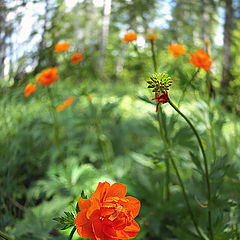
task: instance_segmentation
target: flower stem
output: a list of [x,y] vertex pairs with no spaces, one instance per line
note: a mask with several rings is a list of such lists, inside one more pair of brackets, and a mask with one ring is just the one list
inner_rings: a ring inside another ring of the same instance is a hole
[[[208,164],[204,148],[202,142],[202,141],[197,131],[191,122],[179,109],[170,99],[169,102],[170,105],[181,115],[191,128],[194,133],[196,137],[202,153],[204,162],[205,172],[206,181],[207,185],[208,195],[208,205],[211,204],[211,188],[210,181],[209,177]],[[210,238],[212,240],[214,239],[213,234],[212,224],[212,220],[211,211],[209,207],[208,209],[208,227]]]
[[71,232],[68,238],[68,240],[71,240],[76,230],[76,227],[74,227]]
[[178,102],[178,107],[179,107],[184,98],[185,94],[186,91],[189,86],[193,84],[192,83],[195,78],[199,72],[200,70],[200,68],[198,68],[194,73],[192,76],[192,78],[185,84],[185,88],[183,89],[182,94]]
[[152,58],[153,61],[154,71],[157,72],[157,66],[155,53],[154,48],[154,41],[150,41],[151,43]]
[[0,237],[6,240],[12,240],[12,238],[0,231]]
[[[161,135],[164,142],[165,147],[167,150],[167,152],[172,164],[175,171],[183,193],[184,199],[186,203],[188,210],[190,214],[191,219],[197,232],[201,239],[204,239],[198,227],[198,225],[195,219],[190,205],[189,200],[187,196],[185,188],[179,172],[176,164],[173,157],[170,149],[169,146],[166,136],[162,128],[163,127],[160,127],[161,124],[160,119],[161,115],[160,114],[160,110],[159,108],[158,115],[158,119],[160,130]],[[168,178],[167,184],[169,185],[169,180]],[[168,168],[169,168],[169,163],[167,164]],[[169,186],[168,187],[167,185],[167,189],[169,189]],[[168,191],[167,194],[169,194]],[[167,172],[169,171],[168,169]]]

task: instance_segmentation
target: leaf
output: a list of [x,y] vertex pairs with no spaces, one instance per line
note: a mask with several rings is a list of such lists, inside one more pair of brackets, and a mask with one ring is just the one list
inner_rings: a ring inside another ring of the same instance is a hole
[[147,103],[153,104],[155,103],[151,100],[145,95],[143,96],[138,96],[139,99]]
[[62,230],[68,229],[69,228],[73,226],[75,226],[75,217],[73,213],[71,212],[64,212],[66,216],[58,217],[52,219],[58,222],[57,228],[58,227]]

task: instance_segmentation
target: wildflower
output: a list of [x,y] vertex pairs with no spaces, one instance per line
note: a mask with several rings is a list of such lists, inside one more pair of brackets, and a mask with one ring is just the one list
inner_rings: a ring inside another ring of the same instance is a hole
[[209,207],[207,206],[209,205],[205,205],[201,204],[199,200],[198,201],[196,194],[195,197],[194,197],[196,202],[198,203],[200,207],[205,208]]
[[177,44],[170,44],[172,45],[168,45],[168,50],[172,53],[170,54],[177,58],[181,55],[185,54],[186,52],[186,51],[183,45]]
[[146,39],[151,41],[155,42],[157,38],[157,34],[152,33],[150,34],[146,34]]
[[68,99],[63,102],[63,105],[66,109],[66,107],[70,106],[74,99],[73,95],[72,97],[71,95]]
[[137,38],[137,33],[129,32],[125,34],[123,39],[121,40],[124,42],[131,42],[136,40]]
[[41,83],[43,87],[44,86],[49,86],[53,84],[58,78],[57,71],[57,67],[51,67],[53,68],[46,69],[42,71],[40,76],[37,79],[37,83]]
[[138,225],[133,219],[138,215],[140,207],[140,202],[135,198],[129,196],[125,197],[127,191],[126,186],[119,183],[116,183],[110,186],[109,182],[100,182],[98,185],[96,190],[89,199],[82,199],[80,196],[78,204],[80,212],[77,215],[75,222],[78,235],[83,238],[88,238],[100,240],[126,239],[133,238],[136,236],[140,229]]
[[57,43],[55,46],[54,52],[58,53],[59,52],[63,52],[69,49],[70,45],[68,42],[60,42],[62,43]]
[[73,53],[71,57],[71,61],[74,65],[75,64],[81,61],[83,57],[83,53]]
[[62,105],[61,105],[57,107],[57,111],[59,112],[62,112],[63,111],[65,107]]
[[210,73],[212,73],[210,69],[211,64],[212,66],[212,60],[211,62],[210,55],[208,53],[201,49],[198,49],[196,53],[196,54],[191,53],[191,59],[189,59],[189,62],[193,65],[199,68],[203,68],[205,70]]
[[32,93],[36,91],[36,84],[29,83],[25,88],[24,92],[25,96],[25,97],[29,97]]
[[154,99],[157,100],[156,112],[158,111],[158,107],[160,103],[163,104],[169,102],[169,98],[168,93],[169,88],[172,84],[173,81],[172,81],[171,77],[167,76],[169,75],[165,73],[155,73],[151,75],[149,80],[147,80],[148,86],[148,88],[153,88],[152,92],[155,92],[155,96]]

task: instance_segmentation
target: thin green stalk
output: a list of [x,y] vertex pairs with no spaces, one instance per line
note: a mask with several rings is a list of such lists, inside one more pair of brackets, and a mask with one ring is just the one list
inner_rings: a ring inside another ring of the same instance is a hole
[[[194,133],[196,137],[202,153],[204,162],[205,171],[205,175],[207,184],[208,196],[208,204],[210,203],[211,205],[211,188],[209,176],[208,164],[202,141],[197,131],[191,122],[178,108],[171,100],[170,98],[169,100],[169,104],[182,116],[191,128]],[[213,240],[214,240],[213,234],[212,223],[211,208],[208,208],[208,224],[210,239]]]
[[72,238],[76,230],[76,227],[74,227],[71,232],[68,238],[68,240],[72,240]]
[[[191,208],[188,197],[187,196],[185,188],[179,172],[176,164],[172,155],[171,151],[169,147],[169,143],[168,142],[165,134],[163,130],[162,129],[160,119],[160,109],[158,112],[158,119],[160,130],[165,147],[167,150],[167,152],[172,164],[177,176],[179,182],[183,193],[184,199],[186,203],[188,210],[190,214],[191,219],[197,232],[201,239],[205,239],[204,238],[201,233],[199,229],[198,225],[194,217],[194,215]],[[168,187],[167,189],[169,189]]]
[[14,240],[12,238],[0,231],[0,237],[6,240]]
[[154,69],[155,72],[157,72],[157,66],[155,53],[154,48],[154,41],[150,41],[151,43],[152,58]]
[[192,78],[185,84],[185,88],[183,89],[182,94],[178,102],[178,107],[179,107],[184,98],[185,94],[186,91],[189,86],[193,84],[192,83],[195,78],[199,72],[200,70],[200,68],[198,68],[194,73],[192,76]]
[[[163,114],[161,105],[159,103],[158,110],[158,118],[160,133],[163,140],[164,142],[164,137],[168,142],[166,135],[165,128],[163,126]],[[166,182],[165,181],[166,187],[166,200],[168,201],[170,198],[170,191],[169,187],[170,183],[170,172],[169,159],[166,159],[165,164],[166,162],[166,178],[165,176]],[[152,59],[153,63],[154,71],[157,72],[157,65],[155,52],[154,47],[154,42],[152,41],[150,41],[151,43]]]

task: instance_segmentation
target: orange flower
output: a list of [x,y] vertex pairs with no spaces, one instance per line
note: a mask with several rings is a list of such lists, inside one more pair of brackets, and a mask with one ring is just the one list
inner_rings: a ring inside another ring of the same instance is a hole
[[168,50],[172,53],[170,54],[177,58],[178,57],[181,55],[185,54],[186,52],[186,51],[183,45],[177,44],[170,44],[172,45],[168,45]]
[[25,88],[24,92],[25,96],[25,97],[29,97],[32,93],[36,91],[36,84],[29,83]]
[[70,45],[68,42],[60,42],[62,43],[57,43],[55,46],[54,52],[58,53],[59,52],[63,52],[69,49]]
[[70,106],[74,99],[73,95],[72,97],[71,95],[68,99],[63,102],[63,105],[66,109],[66,107]]
[[49,86],[53,84],[58,78],[57,71],[57,67],[51,67],[53,68],[46,69],[42,71],[40,76],[37,79],[37,83],[41,83],[43,87],[44,86]]
[[198,49],[196,53],[196,54],[191,53],[191,59],[189,59],[189,62],[193,65],[199,68],[202,68],[210,73],[212,73],[210,69],[211,64],[212,66],[212,60],[211,62],[210,55],[208,53],[201,49]]
[[138,215],[140,208],[140,202],[135,198],[129,196],[125,197],[127,191],[126,186],[119,183],[116,183],[110,186],[111,185],[107,182],[99,183],[96,190],[89,199],[82,199],[80,196],[78,204],[80,212],[77,215],[75,221],[77,232],[81,238],[90,238],[96,240],[113,240],[134,238],[136,236],[140,229],[138,225],[133,219]]
[[83,53],[73,53],[71,57],[71,62],[75,64],[81,61],[83,57]]
[[122,38],[122,42],[131,42],[136,40],[137,38],[137,33],[129,32],[125,34],[123,40]]
[[158,112],[158,107],[160,103],[163,104],[169,102],[169,98],[168,93],[166,90],[165,93],[164,91],[160,97],[159,95],[156,91],[155,94],[155,98],[153,99],[157,100],[156,112]]
[[146,34],[146,39],[152,41],[156,41],[157,37],[157,34],[152,33],[150,34]]
[[65,107],[62,105],[61,105],[57,107],[57,111],[59,112],[62,112],[63,111]]

